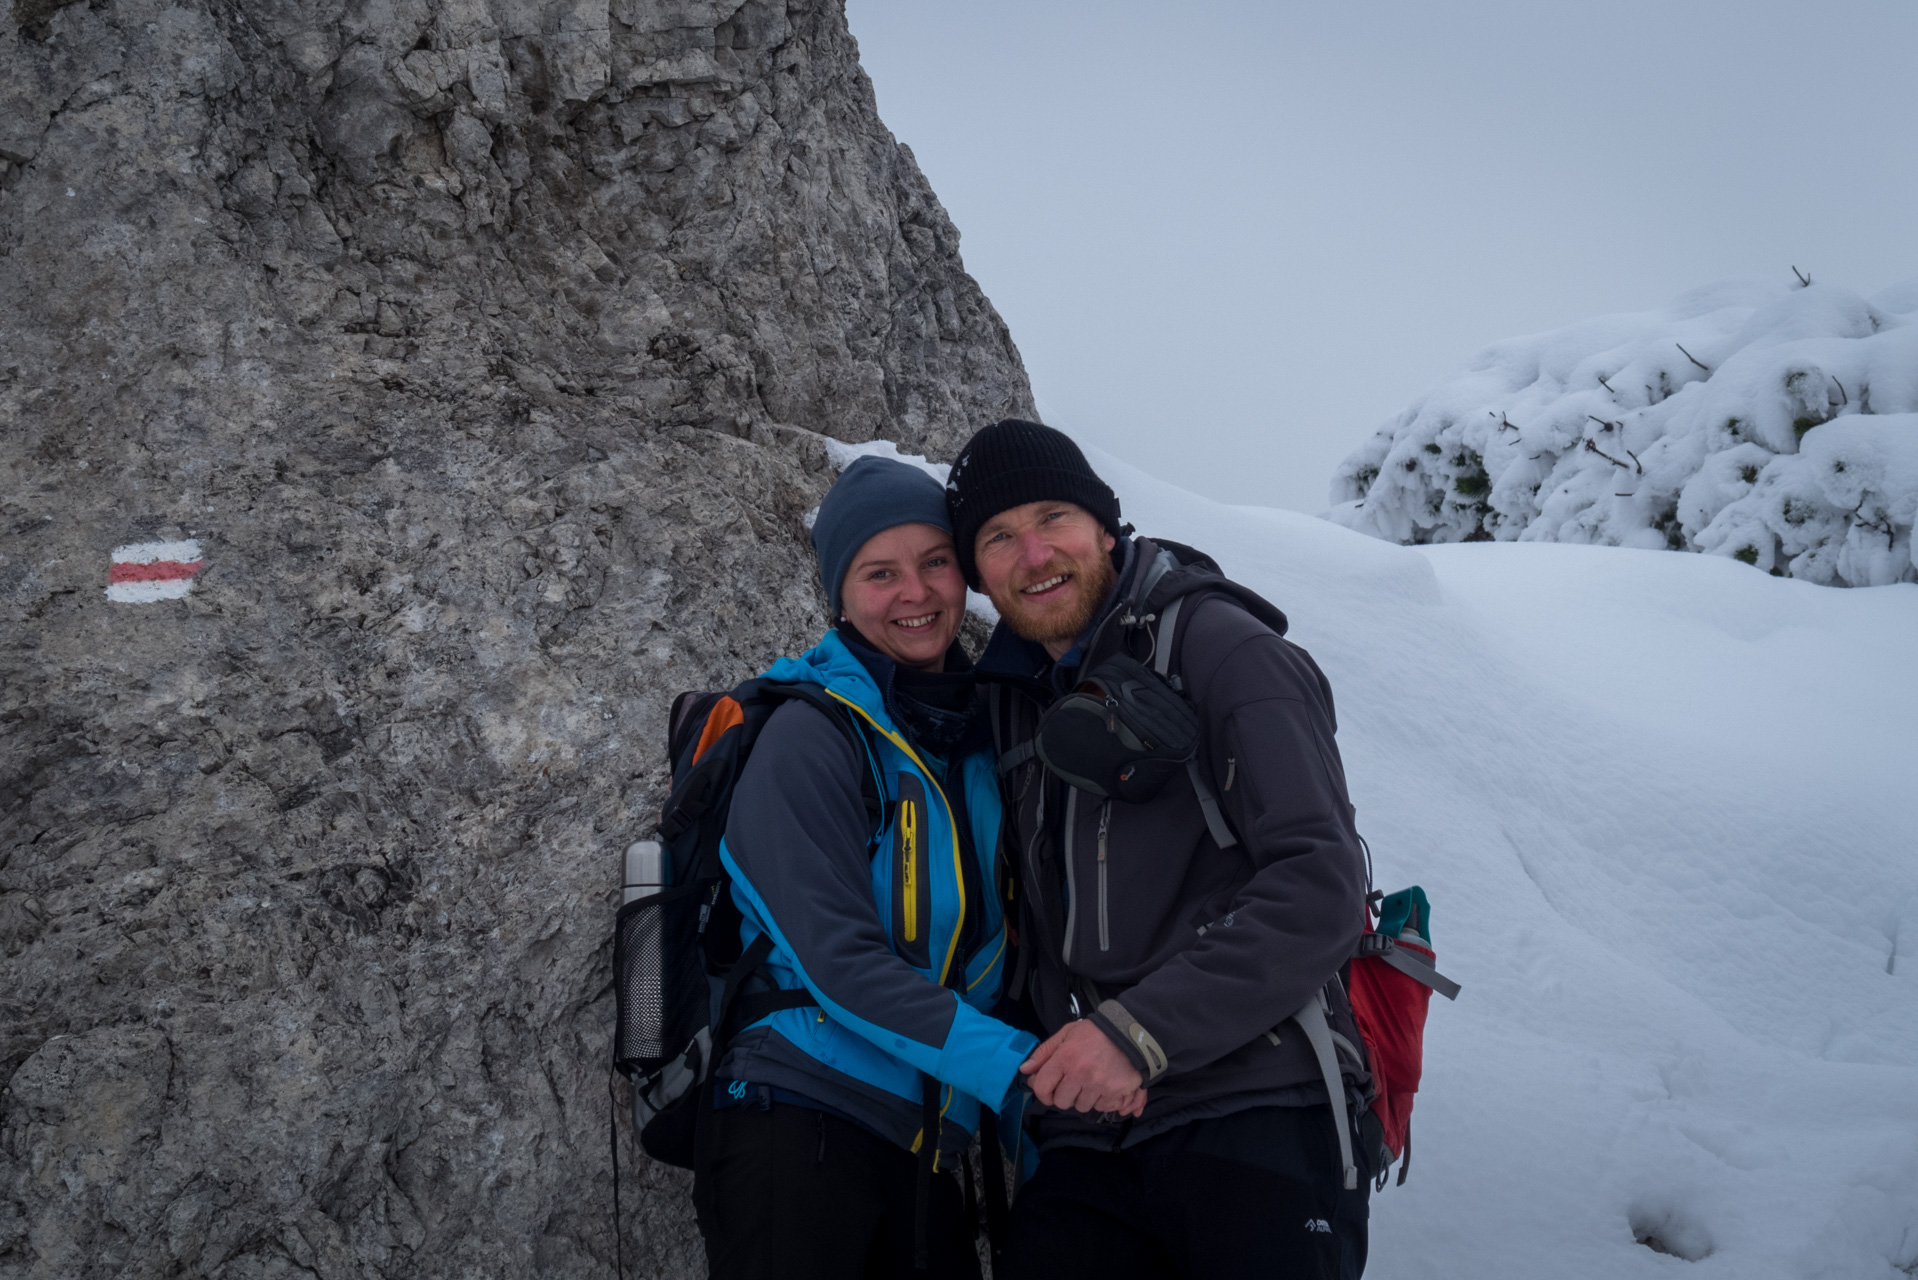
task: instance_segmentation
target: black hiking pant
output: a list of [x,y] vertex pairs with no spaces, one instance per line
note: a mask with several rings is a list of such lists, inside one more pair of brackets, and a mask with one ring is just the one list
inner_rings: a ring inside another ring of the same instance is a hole
[[806,1107],[775,1103],[722,1109],[711,1114],[705,1167],[695,1182],[694,1201],[712,1280],[980,1280],[979,1262],[959,1182],[945,1171],[931,1179],[928,1219],[928,1270],[914,1270],[917,1157],[849,1121]]
[[1214,1119],[1194,1121],[1120,1151],[1049,1148],[1015,1202],[995,1280],[1237,1280],[1254,1276],[1271,1280],[1358,1280],[1366,1260],[1370,1180],[1361,1166],[1357,1190],[1345,1191],[1330,1106],[1258,1108]]

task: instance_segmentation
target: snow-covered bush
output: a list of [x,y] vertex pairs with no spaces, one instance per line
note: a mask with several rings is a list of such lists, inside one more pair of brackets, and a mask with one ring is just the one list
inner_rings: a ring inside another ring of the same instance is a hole
[[1331,520],[1379,538],[1417,544],[1489,539],[1553,541],[1701,551],[1728,556],[1772,572],[1829,584],[1869,585],[1918,580],[1912,533],[1918,502],[1918,280],[1867,300],[1834,285],[1721,284],[1694,291],[1662,311],[1604,317],[1547,334],[1510,340],[1485,350],[1467,371],[1410,406],[1342,464],[1333,482]]

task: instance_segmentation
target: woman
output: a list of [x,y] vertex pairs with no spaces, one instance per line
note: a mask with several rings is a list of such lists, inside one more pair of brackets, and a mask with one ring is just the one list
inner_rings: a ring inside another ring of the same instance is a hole
[[986,737],[974,722],[971,665],[955,642],[966,600],[940,484],[901,462],[866,457],[849,466],[821,506],[811,535],[836,626],[808,653],[773,664],[769,679],[819,685],[846,710],[864,749],[816,706],[795,701],[779,707],[760,734],[735,790],[722,852],[743,917],[741,946],[769,932],[774,945],[760,972],[782,989],[805,988],[817,1004],[773,1013],[736,1034],[719,1065],[695,1195],[712,1277],[977,1277],[978,1265],[956,1170],[983,1107],[1000,1110],[1035,1039],[986,1015],[1000,992],[1006,936],[996,881],[1000,803]]

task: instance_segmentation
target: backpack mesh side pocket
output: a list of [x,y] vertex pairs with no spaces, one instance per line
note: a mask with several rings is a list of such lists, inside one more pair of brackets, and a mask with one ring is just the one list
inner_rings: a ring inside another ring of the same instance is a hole
[[[682,1058],[708,1023],[710,996],[698,942],[699,917],[705,896],[698,891],[706,886],[696,882],[640,898],[621,907],[616,920],[614,967],[617,1011],[614,1050],[615,1065],[628,1076],[651,1076]],[[694,1069],[703,1076],[703,1062]],[[657,1106],[671,1099],[655,1098]]]

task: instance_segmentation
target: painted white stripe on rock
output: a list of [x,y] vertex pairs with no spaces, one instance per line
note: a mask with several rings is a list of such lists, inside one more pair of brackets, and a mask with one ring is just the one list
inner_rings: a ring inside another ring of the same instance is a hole
[[168,581],[129,582],[111,583],[105,590],[109,601],[125,603],[146,603],[183,598],[189,594],[192,583],[190,577]]
[[114,549],[111,554],[112,563],[148,564],[162,561],[195,562],[203,557],[198,541],[190,539],[179,541],[151,542],[124,545]]

